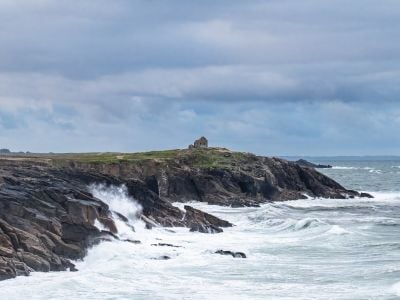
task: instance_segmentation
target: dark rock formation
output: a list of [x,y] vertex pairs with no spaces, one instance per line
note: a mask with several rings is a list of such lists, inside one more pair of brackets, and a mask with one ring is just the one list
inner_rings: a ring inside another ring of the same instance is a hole
[[214,216],[199,210],[185,204],[184,208],[186,211],[184,218],[190,228],[190,231],[196,231],[204,233],[219,233],[223,231],[220,227],[229,227],[234,226],[227,221],[218,218]]
[[361,192],[360,195],[360,197],[365,198],[374,198],[371,194],[363,192]]
[[[231,152],[225,149],[208,148],[195,150],[169,151],[166,159],[151,158],[137,159],[109,163],[108,160],[94,161],[83,161],[79,157],[74,159],[56,156],[35,158],[11,157],[0,161],[0,279],[6,279],[21,275],[27,275],[32,271],[49,271],[76,270],[69,259],[81,259],[86,253],[87,248],[102,241],[117,238],[117,230],[109,207],[91,194],[88,190],[89,184],[126,185],[128,193],[140,203],[143,208],[141,218],[149,229],[156,226],[172,227],[176,226],[187,227],[192,231],[211,233],[222,232],[222,227],[231,227],[231,223],[186,205],[184,212],[170,203],[178,201],[182,202],[193,200],[228,206],[255,206],[270,201],[279,201],[303,198],[307,195],[312,197],[347,198],[358,196],[369,197],[370,195],[349,190],[314,169],[281,159],[255,156],[251,154]],[[97,219],[107,230],[99,230],[94,224]],[[118,215],[119,219],[127,221],[124,215]],[[87,154],[82,158],[87,160]]]
[[156,260],[167,260],[171,259],[171,257],[166,255],[162,255],[162,256],[155,258],[152,259]]
[[237,252],[221,250],[218,250],[214,253],[222,255],[230,255],[235,258],[247,258],[246,254],[242,252]]
[[[125,181],[131,180],[129,191],[140,200],[146,211],[153,211],[161,209],[153,205],[155,200],[159,198],[166,203],[175,201],[182,202],[194,200],[213,204],[236,207],[245,206],[255,206],[270,201],[278,201],[302,199],[307,197],[344,198],[360,196],[359,192],[348,190],[333,180],[312,168],[302,166],[295,162],[287,161],[283,159],[256,156],[252,154],[231,152],[225,149],[209,148],[205,150],[179,150],[173,158],[161,160],[151,159],[133,163],[129,162],[120,162],[107,165],[95,163],[84,163],[77,161],[73,161],[74,168],[112,175]],[[169,208],[168,216],[174,213],[174,208]],[[171,222],[168,218],[163,221],[163,226]],[[153,196],[147,197],[148,191],[154,192]]]
[[302,159],[300,159],[295,162],[300,165],[305,167],[316,168],[332,168],[332,166],[331,165],[315,164],[306,160]]
[[[142,219],[155,226],[185,226],[191,228],[195,226],[202,228],[224,226],[227,222],[197,210],[196,213],[188,214],[173,206],[166,200],[162,199],[147,187],[146,183],[139,180],[131,180],[124,182],[112,176],[75,170],[55,168],[46,163],[6,160],[0,160],[0,280],[14,277],[20,275],[28,275],[32,271],[51,271],[76,270],[70,259],[82,259],[86,253],[87,248],[104,240],[116,239],[117,229],[108,206],[88,192],[88,185],[94,183],[113,184],[118,185],[126,183],[129,191],[143,206],[143,212]],[[94,224],[97,219],[107,230],[99,230]],[[132,243],[140,243],[139,241],[125,240]],[[123,215],[119,215],[120,220],[126,219]]]
[[121,241],[128,242],[134,244],[141,244],[141,241],[137,240],[125,239]]
[[300,159],[296,161],[297,164],[303,166],[303,167],[316,168],[332,168],[332,165],[316,164],[303,159]]
[[50,169],[45,165],[22,162],[1,161],[0,178],[0,279],[12,278],[18,275],[27,275],[32,271],[60,271],[68,269],[74,270],[74,265],[67,259],[78,259],[84,256],[88,247],[101,241],[104,236],[108,236],[107,232],[98,230],[93,224],[96,219],[112,232],[117,231],[107,205],[90,195],[82,185],[67,181],[55,170]]

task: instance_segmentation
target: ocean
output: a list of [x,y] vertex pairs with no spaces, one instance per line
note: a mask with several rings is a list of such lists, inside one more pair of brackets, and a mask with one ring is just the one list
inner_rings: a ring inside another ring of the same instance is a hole
[[[92,186],[93,193],[106,202],[115,210],[128,215],[135,228],[135,233],[121,221],[117,224],[121,238],[140,240],[141,244],[118,241],[105,242],[91,249],[83,261],[76,262],[79,272],[33,273],[29,276],[0,282],[0,299],[211,299],[400,299],[400,159],[353,159],[326,158],[312,160],[313,162],[331,164],[334,168],[319,170],[348,188],[371,193],[375,199],[309,199],[265,204],[258,208],[233,208],[208,205],[194,201],[191,205],[216,215],[233,223],[235,227],[224,229],[224,233],[216,234],[191,233],[187,228],[156,228],[147,231],[136,216],[140,207],[129,199],[123,186],[107,189],[100,186]],[[244,252],[248,258],[237,258],[215,254],[218,249]],[[178,247],[156,246],[160,243],[170,244]],[[178,207],[184,204],[175,203]]]

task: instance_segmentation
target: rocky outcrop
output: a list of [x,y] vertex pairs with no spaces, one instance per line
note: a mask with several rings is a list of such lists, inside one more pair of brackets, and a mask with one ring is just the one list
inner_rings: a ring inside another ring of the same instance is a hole
[[[112,218],[112,214],[108,205],[93,196],[88,190],[88,185],[93,183],[112,184],[126,184],[131,195],[137,199],[143,206],[143,219],[155,226],[180,226],[204,228],[214,228],[222,232],[221,226],[225,226],[227,222],[199,211],[187,213],[173,206],[166,200],[162,199],[148,187],[146,183],[139,180],[131,180],[124,182],[112,176],[74,170],[56,168],[44,163],[18,161],[0,160],[0,280],[12,278],[21,275],[28,275],[33,271],[53,271],[76,270],[71,260],[82,259],[88,248],[102,241],[117,238],[117,228]],[[95,225],[96,221],[100,222],[106,230],[99,230]]]
[[[27,275],[32,271],[60,271],[68,269],[74,270],[74,266],[68,259],[80,259],[85,255],[87,247],[99,242],[104,237],[115,232],[116,228],[107,205],[90,195],[82,185],[66,181],[55,171],[50,171],[46,165],[6,161],[0,161],[0,279],[6,279],[21,275]],[[96,219],[110,230],[108,231],[100,231],[93,225]]]
[[218,250],[214,253],[222,255],[226,255],[231,256],[235,258],[247,258],[246,254],[242,252],[236,252],[228,250]]
[[[116,162],[107,160],[89,162],[78,159],[46,157],[41,156],[40,159],[10,158],[0,160],[0,280],[28,274],[32,271],[51,271],[76,270],[70,260],[83,258],[88,248],[103,240],[117,238],[117,230],[109,206],[93,196],[87,188],[92,184],[115,185],[125,185],[130,196],[140,203],[143,209],[140,218],[146,223],[146,227],[163,226],[170,227],[181,226],[203,233],[218,233],[233,224],[187,205],[182,210],[172,204],[174,202],[198,201],[227,206],[256,206],[264,202],[291,200],[307,197],[348,198],[357,196],[370,197],[370,195],[349,190],[314,169],[281,159],[255,156],[251,154],[230,152],[229,150],[208,148],[199,150],[181,150],[174,153],[169,152],[166,159],[154,158],[154,153],[143,155],[144,159],[125,160]],[[95,225],[97,221],[107,230],[99,230]],[[119,219],[126,220],[123,215],[119,215]]]
[[315,164],[313,163],[303,159],[300,159],[296,161],[297,164],[305,167],[316,168],[332,168],[332,166],[331,165]]
[[[173,158],[166,160],[144,160],[139,163],[121,162],[108,165],[73,162],[74,168],[112,175],[123,180],[139,180],[145,184],[145,189],[150,190],[157,196],[167,202],[175,202],[198,201],[227,206],[237,207],[244,206],[256,206],[264,202],[303,199],[307,197],[342,198],[352,198],[360,195],[357,191],[348,190],[333,180],[314,169],[297,163],[277,158],[262,157],[246,153],[237,153],[224,149],[211,149],[181,151]],[[154,209],[153,205],[149,202],[148,209]],[[134,194],[141,194],[137,190]]]
[[197,231],[203,233],[218,233],[223,231],[220,227],[230,227],[234,225],[229,222],[220,219],[210,214],[206,213],[185,204],[184,208],[186,212],[184,218],[190,228],[190,231]]

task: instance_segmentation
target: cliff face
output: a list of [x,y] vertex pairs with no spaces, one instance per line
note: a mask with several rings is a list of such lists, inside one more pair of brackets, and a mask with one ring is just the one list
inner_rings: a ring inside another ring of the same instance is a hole
[[0,179],[0,279],[12,278],[18,275],[27,275],[31,271],[59,271],[74,267],[68,259],[77,259],[83,257],[88,246],[94,244],[103,234],[93,225],[96,218],[109,226],[111,231],[115,231],[115,226],[106,205],[93,197],[79,184],[67,181],[57,172],[49,169],[46,165],[2,160],[1,164]]
[[[86,252],[87,248],[103,240],[116,238],[117,230],[109,207],[90,193],[88,188],[89,184],[125,185],[130,195],[136,199],[143,207],[142,218],[149,228],[153,226],[184,226],[193,231],[212,233],[222,232],[222,227],[233,226],[230,223],[188,206],[183,211],[172,205],[170,202],[194,200],[229,206],[252,206],[271,201],[279,201],[303,198],[307,195],[313,197],[341,198],[359,196],[358,192],[347,190],[339,184],[311,168],[304,167],[295,163],[275,158],[258,157],[250,154],[236,153],[223,149],[165,152],[136,155],[108,155],[106,161],[102,155],[73,157],[68,156],[22,159],[13,160],[9,159],[0,160],[0,280],[28,274],[32,271],[60,271],[75,268],[69,260],[82,258]],[[97,219],[107,230],[100,230],[94,225]]]
[[[107,204],[96,198],[88,191],[88,185],[97,183],[112,185],[126,185],[131,196],[135,197],[143,206],[143,219],[147,224],[148,228],[159,225],[164,226],[185,226],[194,231],[216,233],[222,231],[221,227],[233,226],[228,222],[187,206],[184,212],[152,192],[141,180],[121,180],[112,176],[93,173],[85,171],[55,168],[47,164],[32,162],[0,160],[0,280],[12,278],[19,275],[28,275],[32,271],[62,271],[67,269],[74,270],[74,265],[69,261],[83,258],[88,248],[103,240],[117,239],[118,230],[114,222],[111,211]],[[95,225],[96,221],[102,224],[106,230],[99,230]]]
[[271,201],[279,201],[301,199],[306,197],[345,198],[359,196],[358,192],[345,189],[343,186],[312,168],[277,158],[262,157],[251,154],[231,152],[225,149],[210,149],[204,150],[179,151],[173,158],[165,159],[145,159],[135,163],[131,161],[122,161],[109,164],[101,164],[94,162],[71,161],[70,168],[112,175],[123,180],[138,179],[145,183],[146,187],[165,200],[183,202],[193,200],[228,206],[252,206]]

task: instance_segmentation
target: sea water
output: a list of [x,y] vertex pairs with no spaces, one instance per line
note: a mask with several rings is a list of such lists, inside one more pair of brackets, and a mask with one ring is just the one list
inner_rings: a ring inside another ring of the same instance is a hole
[[[0,282],[0,299],[326,299],[400,299],[400,161],[324,160],[335,167],[321,171],[338,181],[347,188],[370,192],[374,195],[375,199],[311,199],[265,204],[258,208],[234,208],[214,206],[194,202],[190,204],[236,224],[219,234],[190,233],[187,228],[156,228],[148,231],[136,217],[141,208],[129,198],[124,187],[106,188],[102,186],[91,186],[94,194],[105,201],[116,211],[128,215],[130,222],[135,228],[135,232],[122,222],[116,221],[122,239],[140,240],[141,244],[118,241],[105,242],[91,249],[83,261],[76,262],[79,272],[34,273],[30,276]],[[248,258],[237,258],[215,254],[218,249],[245,252]],[[179,247],[155,246],[160,243],[167,243]],[[181,208],[182,203],[174,203]]]

